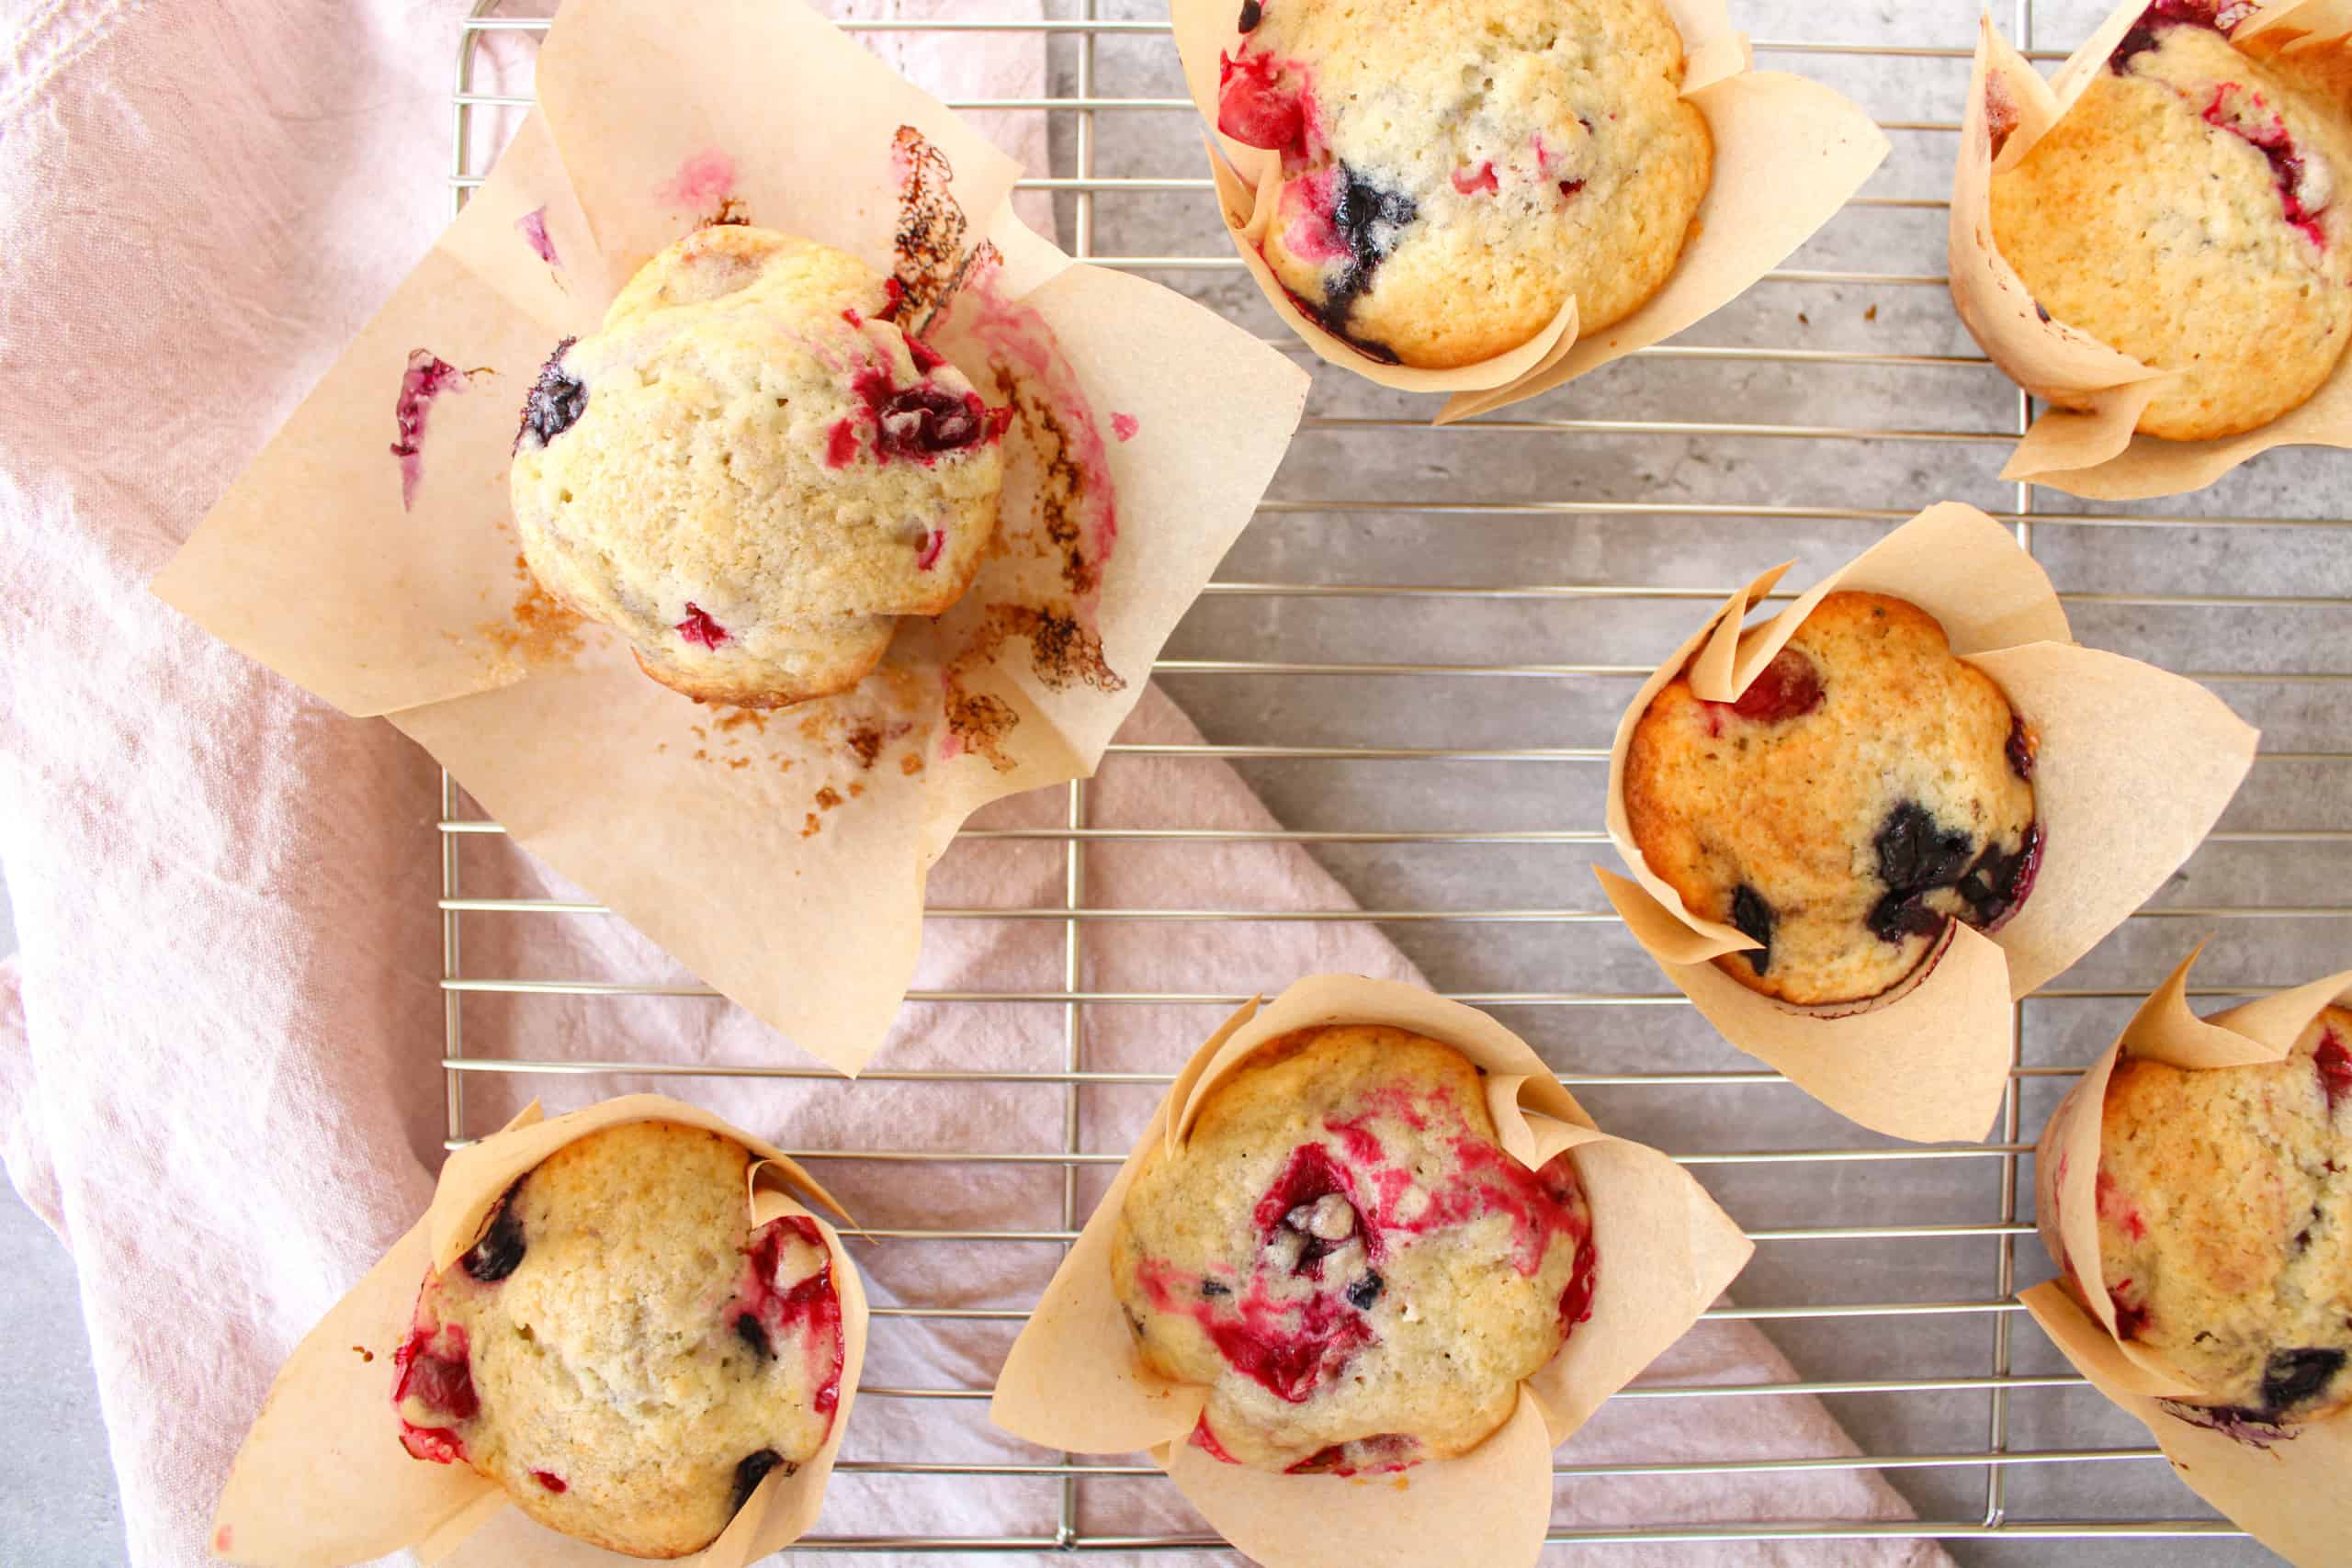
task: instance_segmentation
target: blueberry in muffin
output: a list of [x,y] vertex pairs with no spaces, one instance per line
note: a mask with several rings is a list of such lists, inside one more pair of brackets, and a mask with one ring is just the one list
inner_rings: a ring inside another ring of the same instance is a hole
[[2104,1096],[2097,1193],[2101,1267],[2120,1337],[2158,1354],[2208,1397],[2176,1403],[2186,1418],[2240,1427],[2314,1420],[2352,1404],[2352,1010],[2324,1008],[2280,1062],[2192,1071],[2128,1056],[2113,1071]]
[[1597,1264],[1589,1215],[1570,1155],[1531,1171],[1498,1144],[1477,1068],[1453,1048],[1391,1027],[1347,1025],[1302,1030],[1272,1043],[1213,1090],[1181,1150],[1146,1153],[1121,1210],[1112,1254],[1114,1283],[1147,1364],[1164,1376],[1209,1390],[1193,1441],[1226,1462],[1291,1473],[1384,1472],[1467,1451],[1510,1416],[1521,1381],[1548,1363],[1590,1309]]
[[1428,0],[1251,0],[1240,9],[1237,43],[1221,57],[1218,127],[1238,141],[1281,153],[1283,175],[1261,254],[1301,311],[1375,359],[1442,368],[1487,360],[1530,340],[1575,296],[1583,333],[1620,321],[1657,291],[1673,269],[1710,179],[1713,143],[1702,116],[1680,96],[1683,44],[1660,0],[1475,0],[1445,6]]
[[894,319],[901,297],[889,281],[842,252],[754,228],[731,224],[700,230],[650,260],[611,305],[598,333],[559,344],[525,400],[510,477],[514,514],[529,568],[552,595],[624,635],[648,675],[697,699],[770,708],[849,689],[881,660],[900,615],[937,615],[963,595],[996,528],[1008,409],[989,406],[956,369]]
[[2253,6],[2211,0],[2157,0],[2125,34],[2108,62],[2056,125],[1990,186],[1995,243],[2046,314],[2171,375],[2159,384],[2136,429],[2165,439],[2195,440],[2232,435],[2265,424],[2305,402],[2329,378],[2352,335],[2352,208],[2339,197],[2352,168],[2352,128],[2339,94],[2290,55],[2258,59],[2233,47],[2223,29],[2252,15]]
[[1714,961],[1749,988],[1799,1005],[1865,1000],[1902,982],[1934,948],[1950,919],[1995,930],[2027,898],[2039,865],[2041,842],[2030,782],[2035,739],[1991,678],[1952,655],[1940,623],[1916,604],[1880,594],[1839,591],[1826,594],[1736,703],[1707,702],[1693,694],[1686,672],[1660,690],[1636,725],[1624,762],[1623,797],[1632,835],[1650,870],[1676,890],[1691,915],[1734,926],[1759,945]]
[[785,1215],[752,1230],[746,1207],[751,1151],[713,1133],[672,1122],[640,1122],[610,1126],[563,1147],[518,1180],[503,1196],[480,1239],[455,1265],[424,1280],[408,1341],[396,1352],[392,1396],[401,1444],[419,1461],[469,1463],[540,1524],[617,1551],[652,1559],[684,1556],[714,1540],[765,1473],[804,1463],[822,1446],[837,1412],[844,1350],[841,1302],[822,1232],[805,1215]]

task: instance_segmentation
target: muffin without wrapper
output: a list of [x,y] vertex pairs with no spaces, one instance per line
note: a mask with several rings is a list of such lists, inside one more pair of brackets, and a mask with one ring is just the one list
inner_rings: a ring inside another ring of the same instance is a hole
[[1220,61],[1217,128],[1236,141],[1282,154],[1283,179],[1261,254],[1301,311],[1371,356],[1413,367],[1449,368],[1489,359],[1532,339],[1575,295],[1581,333],[1594,333],[1627,316],[1657,292],[1673,271],[1711,176],[1712,141],[1705,118],[1682,96],[1683,42],[1659,0],[1476,0],[1470,5],[1363,4],[1359,0],[1249,0],[1238,10],[1237,40]]
[[559,600],[624,635],[648,675],[699,700],[772,708],[849,689],[880,661],[901,615],[938,615],[967,588],[996,528],[1008,409],[989,407],[960,372],[897,322],[898,286],[842,252],[754,228],[720,226],[699,230],[652,258],[614,300],[597,334],[558,346],[525,404],[510,477],[515,519],[530,570]]
[[775,1469],[789,1474],[822,1446],[838,1412],[844,1359],[842,1307],[823,1235],[807,1215],[787,1213],[752,1230],[745,1203],[752,1151],[716,1132],[670,1122],[639,1121],[608,1127],[565,1145],[512,1184],[477,1242],[452,1267],[427,1274],[408,1339],[396,1353],[391,1394],[402,1443],[419,1461],[468,1464],[498,1484],[519,1509],[549,1528],[630,1555],[670,1559],[700,1550],[718,1536],[759,1482]]

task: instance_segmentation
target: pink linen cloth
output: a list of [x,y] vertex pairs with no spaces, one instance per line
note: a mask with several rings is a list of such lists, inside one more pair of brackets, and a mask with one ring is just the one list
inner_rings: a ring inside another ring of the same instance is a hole
[[[141,587],[447,220],[447,94],[460,0],[57,0],[17,12],[0,80],[0,568],[1,834],[23,947],[0,985],[0,1144],[12,1180],[74,1252],[135,1564],[199,1564],[213,1497],[280,1358],[425,1203],[444,1136],[435,769],[387,724],[352,721],[214,642]],[[792,1146],[1006,1151],[1059,1146],[1066,1091],[1049,1084],[475,1075],[463,1131],[483,1133],[533,1092],[556,1110],[640,1087],[692,1097]],[[470,1053],[515,1059],[775,1065],[806,1060],[737,1010],[711,1000],[474,998],[464,1011]],[[1103,924],[1085,928],[1083,983],[1098,989],[1244,991],[1324,968],[1413,977],[1371,926]],[[1852,1453],[1815,1401],[1782,1397],[1616,1403],[1564,1450],[1573,1463]],[[1289,845],[1107,843],[1089,850],[1087,901],[1103,907],[1342,905],[1346,893]],[[1897,1495],[1868,1472],[1569,1483],[1559,1517],[1577,1524],[1906,1516]],[[818,1174],[875,1227],[1060,1229],[1059,1167],[824,1160]],[[858,1474],[837,1478],[820,1533],[1052,1534],[1057,1483]],[[877,1306],[1018,1306],[1034,1298],[1057,1257],[1052,1245],[906,1240],[859,1250]],[[1057,1070],[1065,1046],[1058,1005],[909,1006],[876,1069]],[[466,961],[472,974],[682,979],[674,964],[616,920],[469,917]],[[1227,768],[1204,760],[1118,758],[1087,791],[1091,822],[1258,828],[1272,822]],[[987,1427],[979,1401],[869,1395],[855,1407],[851,1461],[1035,1461],[1036,1451]],[[918,987],[1051,990],[1062,982],[1062,927],[1050,922],[931,921]],[[878,1318],[865,1382],[895,1389],[986,1388],[1012,1325]],[[1056,842],[964,840],[934,874],[937,905],[1057,903],[1065,867]],[[1089,1067],[1167,1073],[1216,1020],[1213,1009],[1088,1008],[1080,1045]],[[1930,1543],[1897,1541],[1562,1549],[1563,1562],[1928,1564],[1944,1561]],[[1043,60],[886,38],[885,51],[946,96],[1039,92]],[[1652,1368],[1651,1382],[1781,1382],[1792,1370],[1748,1325],[1707,1323]],[[1089,1483],[1080,1529],[1126,1534],[1200,1528],[1161,1479]],[[467,840],[469,892],[571,895],[502,839]],[[1123,1152],[1159,1089],[1100,1086],[1083,1091],[1085,1146]],[[980,826],[1057,824],[1068,797],[1057,790],[993,807]],[[1148,693],[1127,739],[1193,739],[1183,716]],[[1013,140],[1041,163],[1035,122]]]

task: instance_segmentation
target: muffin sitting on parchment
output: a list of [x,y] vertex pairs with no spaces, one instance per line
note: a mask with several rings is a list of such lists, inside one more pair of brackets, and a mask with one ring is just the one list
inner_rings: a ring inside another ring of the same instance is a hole
[[1623,795],[1631,832],[1647,865],[1679,895],[1691,915],[1733,926],[1763,945],[1714,961],[1748,987],[1801,1006],[1865,1000],[1902,982],[1936,946],[1950,919],[1994,930],[2026,899],[2040,863],[2041,839],[2030,781],[2035,741],[1992,679],[1951,654],[1941,624],[1916,604],[1876,593],[1840,592],[1826,594],[1736,703],[1705,702],[1692,693],[1687,672],[1659,691],[1635,728],[1625,761]]
[[619,1123],[566,1145],[514,1183],[460,1262],[424,1281],[409,1341],[397,1352],[393,1395],[402,1444],[419,1460],[469,1463],[540,1524],[617,1551],[651,1559],[684,1556],[713,1541],[770,1470],[797,1467],[822,1447],[837,1410],[844,1351],[841,1303],[821,1231],[802,1214],[749,1228],[750,1150],[714,1133],[670,1122]]
[[2157,1353],[2209,1395],[2214,1417],[2275,1423],[2317,1420],[2352,1401],[2352,1010],[2329,1006],[2312,1021],[2288,1056],[2276,1063],[2188,1071],[2157,1061],[2128,1057],[2116,1067],[2105,1093],[2097,1190],[2101,1266],[2121,1337]]
[[2241,21],[2255,6],[2208,0],[2158,0],[2129,32],[2064,117],[1990,188],[1995,243],[2045,313],[2148,365],[2169,371],[2135,427],[2159,438],[2199,441],[2255,429],[2301,405],[2328,379],[2352,335],[2352,129],[2338,89],[2310,80],[2291,57],[2260,61],[2233,48],[2216,20]]
[[524,407],[512,468],[513,504],[528,566],[546,589],[583,615],[620,631],[648,675],[698,700],[773,708],[849,689],[880,661],[900,615],[937,615],[967,589],[996,526],[1008,410],[987,405],[962,374],[896,322],[898,287],[842,252],[754,228],[721,226],[700,230],[651,259],[614,300],[597,334],[558,346]]
[[1713,143],[1703,117],[1681,97],[1683,43],[1660,0],[1243,0],[1238,45],[1222,59],[1217,126],[1227,137],[1283,154],[1283,180],[1261,252],[1302,312],[1374,357],[1414,367],[1452,367],[1486,360],[1529,341],[1575,296],[1583,334],[1625,318],[1657,291],[1673,270],[1710,180]]
[[1126,1195],[1112,1252],[1113,1282],[1148,1365],[1167,1377],[1209,1389],[1193,1441],[1224,1461],[1291,1473],[1384,1472],[1468,1451],[1512,1415],[1521,1382],[1548,1363],[1591,1305],[1596,1267],[1589,1211],[1569,1154],[1531,1171],[1497,1143],[1479,1070],[1453,1047],[1391,1027],[1351,1025],[1306,1030],[1272,1045],[1212,1091],[1181,1152],[1148,1151]]

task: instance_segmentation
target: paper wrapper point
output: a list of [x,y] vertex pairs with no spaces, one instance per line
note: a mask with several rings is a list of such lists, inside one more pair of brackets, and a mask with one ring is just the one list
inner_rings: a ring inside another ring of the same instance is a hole
[[[1632,878],[1595,868],[1606,895],[1635,939],[1718,1031],[1832,1109],[1873,1130],[1917,1141],[1981,1141],[1998,1111],[2010,1069],[2011,1004],[2064,971],[2151,896],[2200,842],[2251,767],[2257,734],[2202,687],[2147,665],[2074,644],[2061,604],[2041,569],[2004,527],[1973,507],[1946,502],[1919,513],[1759,625],[1744,625],[1787,570],[1777,567],[1739,590],[1652,674],[1624,712],[1612,742],[1605,826]],[[1747,989],[1713,961],[1758,945],[1736,928],[1696,916],[1647,864],[1633,837],[1623,795],[1625,761],[1636,725],[1658,692],[1688,666],[1694,692],[1706,700],[1734,702],[1830,591],[1873,591],[1916,603],[1941,621],[1954,653],[1990,674],[2039,739],[2033,779],[2043,857],[2031,894],[1998,932],[1989,935],[1951,921],[1945,944],[1905,985],[1871,1003],[1800,1010]]]
[[2323,1006],[2352,1004],[2352,969],[2200,1019],[2187,1005],[2188,976],[2199,955],[2193,952],[2142,1007],[2118,1040],[2098,1057],[2052,1113],[2036,1146],[2036,1224],[2061,1277],[2021,1292],[2020,1300],[2074,1367],[2108,1398],[2145,1425],[2185,1484],[2297,1568],[2342,1568],[2352,1557],[2352,1410],[2278,1431],[2274,1439],[2252,1441],[2175,1416],[2160,1402],[2207,1398],[2165,1359],[2137,1343],[2120,1340],[2103,1271],[2097,1199],[2104,1100],[2112,1072],[2124,1055],[2142,1056],[2196,1072],[2280,1061]]
[[1221,216],[1237,252],[1272,311],[1322,360],[1394,389],[1448,394],[1436,423],[1444,423],[1509,406],[1675,334],[1728,303],[1778,265],[1836,214],[1886,157],[1890,144],[1865,110],[1828,89],[1795,74],[1753,70],[1747,38],[1733,28],[1724,0],[1666,0],[1686,54],[1683,95],[1706,118],[1713,145],[1712,179],[1672,276],[1643,307],[1602,331],[1581,337],[1574,297],[1533,339],[1489,360],[1450,369],[1419,368],[1375,361],[1305,315],[1293,302],[1261,254],[1281,175],[1280,155],[1234,140],[1217,130],[1220,56],[1236,41],[1235,7],[1228,0],[1171,0],[1174,32],[1189,91],[1206,125],[1209,162]]
[[[1191,1056],[1052,1280],[1005,1362],[989,1409],[996,1425],[1049,1449],[1092,1453],[1147,1451],[1227,1540],[1269,1568],[1358,1568],[1362,1563],[1532,1565],[1541,1551],[1552,1507],[1551,1450],[1695,1322],[1745,1265],[1753,1244],[1668,1156],[1600,1132],[1531,1047],[1487,1015],[1408,985],[1330,974],[1299,980],[1270,1003],[1246,1003]],[[1421,1463],[1379,1483],[1329,1475],[1273,1475],[1216,1461],[1189,1441],[1207,1391],[1159,1378],[1142,1366],[1113,1287],[1109,1258],[1119,1213],[1144,1151],[1181,1141],[1216,1088],[1267,1044],[1301,1029],[1344,1023],[1387,1024],[1457,1048],[1484,1071],[1487,1106],[1507,1153],[1532,1168],[1570,1148],[1590,1207],[1598,1258],[1593,1310],[1551,1362],[1525,1382],[1513,1416],[1466,1456]]]

